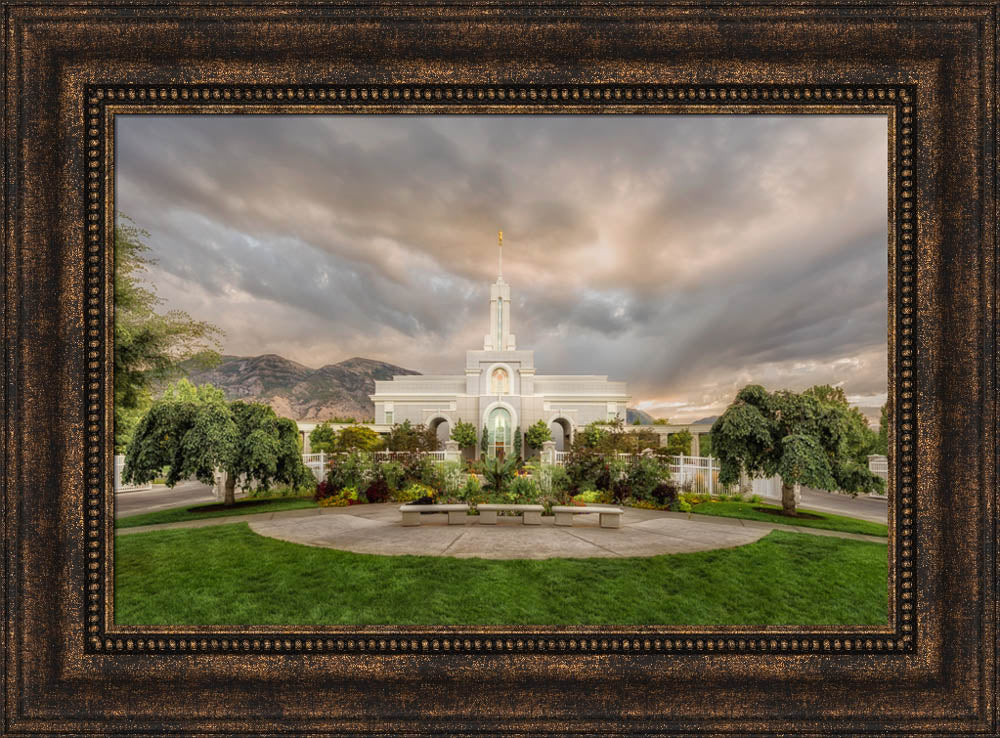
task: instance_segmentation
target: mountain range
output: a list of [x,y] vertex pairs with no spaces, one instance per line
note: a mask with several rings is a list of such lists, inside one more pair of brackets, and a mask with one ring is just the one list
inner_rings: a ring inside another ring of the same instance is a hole
[[[268,403],[279,416],[306,421],[320,421],[340,417],[352,417],[360,421],[374,418],[374,405],[368,396],[374,392],[376,380],[388,380],[397,375],[419,375],[419,372],[381,361],[358,357],[314,369],[276,354],[265,354],[257,356],[222,355],[220,363],[211,369],[199,369],[188,363],[188,380],[197,385],[209,383],[221,389],[229,400],[242,399]],[[628,408],[626,423],[631,426],[638,418],[640,425],[652,424],[655,418],[641,409]],[[697,422],[713,422],[714,416]]]
[[275,354],[265,354],[253,357],[222,355],[221,362],[212,369],[190,370],[187,378],[194,384],[209,383],[223,390],[228,400],[246,399],[268,403],[278,415],[299,420],[325,420],[337,417],[353,417],[360,421],[374,417],[374,405],[368,396],[374,392],[376,380],[387,380],[396,375],[415,375],[419,372],[380,361],[357,357],[314,369]]

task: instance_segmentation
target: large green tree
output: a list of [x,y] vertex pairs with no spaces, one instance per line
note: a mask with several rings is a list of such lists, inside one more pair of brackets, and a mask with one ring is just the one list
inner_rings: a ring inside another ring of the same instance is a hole
[[293,420],[278,417],[268,405],[240,401],[228,402],[218,399],[202,402],[187,400],[162,399],[154,402],[137,426],[126,454],[123,479],[138,484],[150,481],[160,474],[163,467],[169,467],[165,484],[171,488],[180,480],[193,477],[206,484],[213,484],[216,469],[226,472],[225,505],[235,504],[235,484],[239,478],[256,483],[265,490],[274,482],[300,485],[312,482],[312,475],[303,463],[298,446],[298,428]]
[[222,389],[208,383],[200,385],[196,385],[186,378],[181,378],[167,387],[160,396],[161,400],[176,402],[193,402],[197,404],[206,404],[225,401],[225,395]]
[[218,362],[221,332],[207,322],[195,321],[186,312],[175,310],[159,312],[162,301],[151,286],[143,281],[143,274],[154,262],[144,241],[150,235],[125,216],[120,214],[121,222],[115,227],[114,250],[115,269],[114,280],[114,344],[115,444],[117,452],[123,452],[140,418],[151,408],[155,385],[181,375],[190,367],[208,367]]
[[537,449],[541,449],[544,442],[552,440],[552,433],[550,428],[544,420],[540,419],[530,426],[529,426],[525,433],[525,439],[526,443],[530,448]]
[[383,445],[383,441],[379,434],[372,429],[362,425],[350,425],[339,432],[337,440],[337,447],[343,451],[359,450],[369,452],[379,450]]
[[319,453],[323,452],[330,453],[336,450],[337,446],[337,431],[331,425],[329,421],[323,421],[312,430],[309,435],[309,442],[311,453]]
[[882,404],[880,412],[880,422],[877,436],[877,440],[871,452],[873,454],[888,455],[888,425],[887,404]]
[[715,422],[711,429],[713,450],[721,465],[719,480],[723,485],[739,482],[742,470],[752,476],[782,476],[782,506],[785,514],[794,515],[801,485],[834,491],[840,490],[853,494],[882,490],[884,481],[867,470],[866,437],[867,423],[861,414],[849,406],[842,390],[826,386],[814,387],[800,394],[788,391],[769,392],[760,385],[748,385],[738,393],[735,400]]
[[668,435],[665,454],[671,456],[684,455],[686,456],[691,454],[693,439],[693,434],[687,429],[683,429],[679,431]]
[[403,423],[393,425],[386,441],[386,448],[391,451],[417,452],[436,451],[440,446],[435,430],[422,424],[414,425],[406,419]]
[[450,438],[458,444],[460,449],[465,449],[474,448],[476,443],[476,429],[471,423],[462,421],[460,418],[451,431]]

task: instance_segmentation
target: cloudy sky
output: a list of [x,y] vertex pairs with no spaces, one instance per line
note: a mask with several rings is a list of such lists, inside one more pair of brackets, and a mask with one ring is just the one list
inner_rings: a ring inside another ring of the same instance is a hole
[[887,385],[887,119],[872,116],[120,116],[117,121],[117,208],[146,230],[157,265],[146,274],[167,306],[221,327],[226,354],[276,353],[314,368],[360,355],[428,373],[461,373],[466,349],[479,348],[488,329],[488,285],[496,279],[496,230],[504,230],[504,278],[512,287],[512,326],[519,348],[533,348],[539,373],[596,373],[628,381],[633,405],[680,422],[718,413],[747,382],[797,390],[819,383],[841,384],[855,405],[875,407],[884,402]]

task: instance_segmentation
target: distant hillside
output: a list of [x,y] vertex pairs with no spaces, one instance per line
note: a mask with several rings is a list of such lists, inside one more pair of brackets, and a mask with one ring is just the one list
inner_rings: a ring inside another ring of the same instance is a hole
[[626,408],[626,419],[625,423],[628,425],[633,425],[638,418],[638,420],[640,425],[650,425],[654,423],[655,418],[646,412],[636,408]]
[[387,380],[396,375],[414,375],[418,372],[383,362],[359,357],[313,369],[274,354],[249,357],[224,355],[220,364],[211,370],[192,370],[188,378],[195,384],[214,384],[225,392],[227,399],[249,399],[268,403],[279,415],[300,420],[320,420],[347,416],[359,419],[374,418],[374,406],[368,395],[374,392],[375,380]]

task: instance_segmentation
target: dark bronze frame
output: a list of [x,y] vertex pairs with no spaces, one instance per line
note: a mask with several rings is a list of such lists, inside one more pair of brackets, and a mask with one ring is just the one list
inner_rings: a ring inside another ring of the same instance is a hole
[[[997,245],[996,157],[997,1],[951,5],[599,6],[554,3],[360,4],[29,5],[5,0],[4,339],[4,732],[13,733],[112,731],[127,733],[633,732],[654,733],[876,732],[997,733],[997,699],[996,259]],[[884,628],[269,627],[141,628],[113,624],[113,535],[109,478],[111,367],[110,230],[113,226],[113,117],[124,112],[544,113],[855,112],[888,116],[890,137],[889,347],[892,411],[889,626]]]

